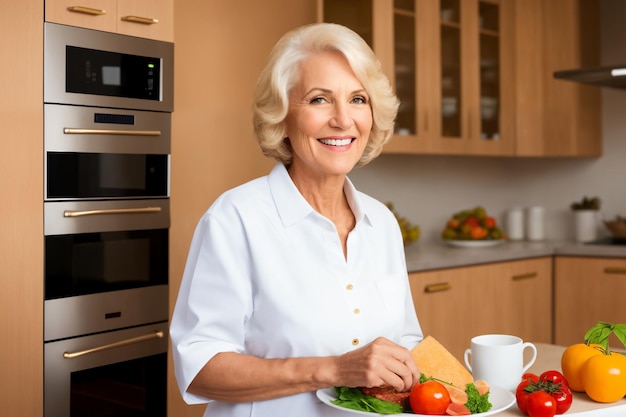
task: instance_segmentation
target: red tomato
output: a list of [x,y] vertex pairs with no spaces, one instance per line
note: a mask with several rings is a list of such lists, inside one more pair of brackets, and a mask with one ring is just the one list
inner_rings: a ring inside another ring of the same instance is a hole
[[411,408],[415,414],[443,415],[451,402],[450,396],[447,389],[440,383],[434,380],[430,380],[420,384],[416,384],[412,389],[409,397],[409,401]]
[[527,409],[528,398],[531,393],[525,390],[528,385],[533,381],[529,378],[527,378],[522,380],[518,386],[516,390],[516,400],[518,407],[523,414],[528,414]]
[[562,414],[569,410],[571,406],[573,399],[572,390],[565,384],[561,384],[557,390],[551,393],[556,402],[556,414]]
[[543,383],[548,382],[555,384],[564,384],[570,386],[562,373],[556,370],[548,370],[539,375],[539,382]]
[[540,390],[530,394],[528,400],[527,409],[529,417],[554,417],[556,413],[556,402],[554,398],[548,393]]

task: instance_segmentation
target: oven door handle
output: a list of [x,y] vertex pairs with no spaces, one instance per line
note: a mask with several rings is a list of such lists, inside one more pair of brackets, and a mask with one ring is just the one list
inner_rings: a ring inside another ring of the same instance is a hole
[[143,207],[139,208],[110,209],[91,210],[77,211],[65,210],[63,213],[63,217],[81,217],[95,215],[123,214],[129,214],[158,213],[162,211],[162,207]]
[[158,130],[125,130],[103,129],[70,128],[65,127],[63,131],[65,135],[66,134],[92,134],[115,135],[142,136],[161,136],[162,132]]
[[63,357],[67,359],[71,359],[90,354],[99,352],[110,349],[129,345],[134,344],[153,339],[162,339],[164,335],[163,331],[157,331],[153,333],[124,340],[79,351],[73,352],[64,352]]

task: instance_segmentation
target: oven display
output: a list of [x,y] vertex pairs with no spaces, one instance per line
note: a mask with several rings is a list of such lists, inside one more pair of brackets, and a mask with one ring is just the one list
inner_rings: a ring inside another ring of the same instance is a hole
[[66,46],[66,92],[154,100],[160,100],[160,59],[71,46]]

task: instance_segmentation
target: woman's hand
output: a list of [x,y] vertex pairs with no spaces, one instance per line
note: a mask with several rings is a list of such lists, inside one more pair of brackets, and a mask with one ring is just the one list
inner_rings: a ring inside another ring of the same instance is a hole
[[337,358],[337,377],[339,382],[335,385],[355,387],[361,386],[368,387],[375,387],[387,385],[391,386],[398,391],[407,391],[419,382],[420,372],[409,351],[405,348],[385,338],[381,337],[358,349],[344,354]]

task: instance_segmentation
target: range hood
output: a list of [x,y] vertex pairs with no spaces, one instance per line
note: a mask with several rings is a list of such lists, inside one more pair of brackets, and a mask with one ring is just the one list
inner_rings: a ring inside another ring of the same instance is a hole
[[600,87],[604,87],[626,89],[626,64],[622,65],[615,65],[599,67],[587,68],[572,70],[567,70],[554,72],[554,78],[594,85]]

